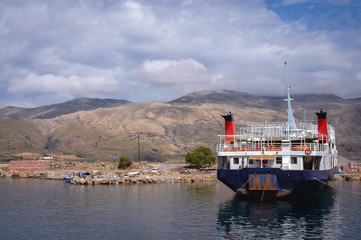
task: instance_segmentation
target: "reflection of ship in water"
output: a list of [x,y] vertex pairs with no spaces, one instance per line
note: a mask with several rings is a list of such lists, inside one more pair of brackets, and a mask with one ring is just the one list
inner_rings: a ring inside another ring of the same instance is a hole
[[250,239],[254,238],[299,239],[310,238],[314,237],[322,239],[327,233],[323,221],[327,221],[327,217],[330,213],[330,210],[334,204],[334,193],[332,188],[326,187],[320,195],[286,201],[277,200],[264,202],[247,200],[241,199],[239,196],[221,205],[218,214],[218,229],[224,232],[224,239]]

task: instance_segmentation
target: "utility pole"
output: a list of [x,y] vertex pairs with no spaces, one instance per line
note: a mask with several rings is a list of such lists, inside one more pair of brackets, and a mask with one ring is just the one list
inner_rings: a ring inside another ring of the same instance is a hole
[[138,163],[140,167],[140,134],[138,131]]

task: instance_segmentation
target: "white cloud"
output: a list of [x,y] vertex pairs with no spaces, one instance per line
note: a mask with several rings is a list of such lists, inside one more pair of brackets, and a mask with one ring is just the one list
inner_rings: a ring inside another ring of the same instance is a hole
[[148,83],[168,86],[171,85],[178,85],[186,83],[203,83],[211,81],[212,77],[207,71],[204,65],[193,59],[182,59],[178,61],[170,60],[145,60],[139,70],[139,73],[142,80]]
[[31,94],[38,93],[47,94],[52,93],[61,95],[62,94],[68,94],[72,96],[85,94],[100,93],[110,93],[115,91],[118,87],[118,83],[111,72],[109,72],[102,76],[82,77],[74,75],[68,77],[58,76],[51,74],[39,75],[32,73],[28,74],[25,78],[15,78],[10,80],[9,84],[8,91],[14,93],[22,93]]
[[361,72],[358,72],[355,77],[357,80],[361,81]]
[[[237,1],[187,0],[181,2],[173,1],[146,1],[142,0],[126,1],[105,1],[99,0],[79,1],[65,0],[60,2],[39,0],[14,2],[10,0],[0,1],[0,85],[2,90],[8,91],[0,96],[0,106],[5,102],[15,102],[20,93],[24,99],[20,102],[33,101],[34,93],[41,95],[61,94],[69,98],[76,96],[90,96],[122,98],[134,101],[169,100],[192,91],[210,89],[229,89],[248,92],[252,94],[279,95],[283,82],[283,61],[289,62],[290,77],[294,83],[303,82],[307,86],[313,86],[314,79],[318,79],[318,88],[325,92],[339,94],[345,97],[361,93],[353,88],[338,88],[346,82],[357,82],[357,75],[361,70],[361,65],[358,60],[361,56],[360,30],[355,28],[338,29],[333,31],[311,31],[300,21],[284,21],[261,0]],[[312,1],[304,0],[284,0],[284,4],[294,4]],[[301,87],[292,89],[298,93],[304,93],[309,90]],[[14,98],[6,100],[4,96]]]
[[144,13],[142,5],[137,3],[133,1],[128,1],[125,3],[125,7],[129,10],[130,15],[134,18],[138,20],[142,20],[143,19],[145,14]]

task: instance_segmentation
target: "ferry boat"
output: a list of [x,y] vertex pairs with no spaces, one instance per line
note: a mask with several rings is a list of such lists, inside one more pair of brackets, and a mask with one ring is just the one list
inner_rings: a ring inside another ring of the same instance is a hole
[[317,193],[324,187],[337,171],[337,152],[334,128],[327,124],[326,113],[323,109],[316,113],[318,120],[317,125],[304,121],[297,125],[295,121],[291,104],[290,90],[286,68],[287,97],[288,109],[288,122],[267,122],[250,124],[240,128],[237,133],[232,113],[224,115],[225,123],[225,135],[219,135],[219,142],[217,146],[217,155],[218,161],[217,178],[223,183],[239,195],[244,197],[279,198]]

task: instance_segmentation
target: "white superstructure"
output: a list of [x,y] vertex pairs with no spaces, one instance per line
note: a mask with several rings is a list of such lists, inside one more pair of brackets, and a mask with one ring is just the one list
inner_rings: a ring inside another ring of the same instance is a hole
[[[265,168],[279,168],[283,170],[327,170],[337,166],[337,155],[335,133],[333,127],[327,124],[326,116],[327,112],[320,111],[316,113],[318,117],[318,125],[315,125],[310,122],[304,122],[297,125],[294,119],[291,104],[290,88],[288,82],[287,70],[285,74],[287,85],[287,94],[288,116],[288,121],[280,123],[276,122],[268,123],[256,123],[241,127],[237,133],[233,135],[219,135],[219,142],[217,146],[218,164],[219,169]],[[233,115],[231,113],[222,117],[226,118],[226,134],[227,132],[227,126],[233,126],[234,129]]]

